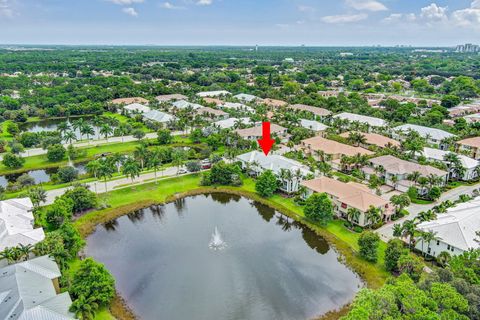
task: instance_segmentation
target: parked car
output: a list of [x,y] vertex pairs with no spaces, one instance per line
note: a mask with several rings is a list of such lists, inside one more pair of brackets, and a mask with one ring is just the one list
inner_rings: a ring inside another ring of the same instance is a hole
[[178,170],[178,174],[185,174],[189,172],[185,169],[185,168],[181,168]]

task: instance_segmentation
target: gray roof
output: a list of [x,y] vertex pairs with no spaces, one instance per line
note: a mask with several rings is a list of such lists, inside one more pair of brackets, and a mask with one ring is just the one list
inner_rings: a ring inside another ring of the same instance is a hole
[[395,131],[399,131],[405,133],[411,130],[417,132],[420,136],[424,138],[428,136],[435,140],[440,141],[446,138],[454,137],[456,136],[452,134],[443,130],[427,127],[411,124],[403,124],[405,125],[401,125],[394,128]]
[[180,100],[173,102],[171,105],[178,109],[185,109],[189,107],[190,107],[193,109],[198,109],[203,107],[202,105],[191,103],[185,100]]
[[240,93],[240,94],[235,95],[234,98],[248,102],[251,102],[257,100],[261,99],[256,96],[249,94]]
[[156,110],[151,110],[151,111],[144,114],[143,113],[143,117],[147,120],[153,121],[156,122],[165,123],[176,119],[175,117],[169,114]]
[[237,160],[247,163],[256,163],[264,170],[272,170],[275,174],[279,174],[282,168],[293,172],[300,170],[304,176],[305,176],[311,173],[307,167],[299,162],[279,155],[275,155],[271,154],[267,156],[264,153],[256,151],[253,151],[237,156]]
[[382,119],[368,116],[351,113],[345,112],[343,112],[332,117],[337,118],[345,119],[351,122],[357,121],[363,123],[365,123],[371,126],[376,127],[382,127],[387,125],[387,121],[386,121]]
[[23,320],[62,320],[73,319],[73,314],[68,311],[72,302],[68,293],[66,292],[57,295],[53,280],[61,276],[60,270],[54,260],[47,256],[43,256],[5,267],[0,269],[0,319]]
[[2,251],[8,247],[15,247],[21,244],[25,245],[32,244],[32,245],[44,239],[45,236],[42,228],[33,229],[34,219],[32,212],[33,205],[29,198],[17,198],[1,201],[0,202],[0,251]]

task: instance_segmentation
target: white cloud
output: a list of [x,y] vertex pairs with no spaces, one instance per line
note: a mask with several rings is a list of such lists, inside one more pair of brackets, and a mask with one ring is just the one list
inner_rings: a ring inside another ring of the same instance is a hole
[[303,12],[314,12],[315,10],[316,9],[310,6],[300,5],[297,7],[298,11]]
[[374,0],[346,0],[346,4],[351,7],[357,10],[361,10],[372,11],[376,12],[377,11],[385,11],[389,9],[382,3],[378,1]]
[[145,1],[143,0],[106,0],[108,1],[118,5],[131,5],[137,3],[142,3]]
[[413,13],[408,13],[404,14],[398,13],[394,13],[389,16],[383,19],[382,22],[387,23],[407,22],[413,22],[417,20],[417,16]]
[[12,8],[11,5],[8,0],[0,0],[0,16],[11,18],[12,16],[13,18],[14,12]]
[[453,12],[451,17],[455,25],[462,27],[473,27],[480,28],[480,0],[474,0],[471,4],[470,8],[461,9]]
[[422,8],[421,9],[420,17],[428,20],[439,21],[447,20],[448,18],[446,13],[447,13],[448,8],[446,7],[441,7],[439,6],[435,3],[431,3],[430,5]]
[[165,2],[161,4],[160,7],[166,9],[172,10],[176,10],[185,9],[185,7],[175,5],[169,2]]
[[213,2],[213,0],[199,0],[195,3],[197,3],[197,5],[207,6],[212,4]]
[[320,20],[326,23],[335,24],[349,23],[356,22],[363,20],[364,20],[369,17],[368,16],[367,14],[346,14],[342,15],[323,16]]
[[123,8],[122,11],[127,14],[134,17],[138,16],[138,14],[136,10],[134,8],[130,7],[125,7],[127,8]]

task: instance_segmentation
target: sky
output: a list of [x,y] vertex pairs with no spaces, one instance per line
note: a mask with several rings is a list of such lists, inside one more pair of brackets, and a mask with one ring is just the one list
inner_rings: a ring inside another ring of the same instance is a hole
[[462,43],[480,43],[480,0],[271,0],[50,0],[0,0],[0,40],[1,44],[148,45],[238,45],[339,46],[402,45],[425,46],[452,46]]

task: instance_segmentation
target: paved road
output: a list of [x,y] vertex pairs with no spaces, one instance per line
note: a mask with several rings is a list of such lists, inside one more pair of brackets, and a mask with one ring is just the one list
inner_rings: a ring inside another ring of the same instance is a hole
[[[107,139],[103,139],[77,142],[78,143],[73,143],[73,147],[81,147],[96,146],[105,144],[116,143],[122,143],[126,142],[137,141],[138,139],[132,136],[126,136],[122,137],[111,137]],[[27,157],[41,155],[46,154],[47,150],[40,148],[31,148],[26,150],[20,154],[23,157]],[[147,133],[144,137],[148,139],[153,139],[157,137],[157,132]],[[173,135],[181,135],[185,134],[185,131],[176,131],[171,133]],[[3,158],[3,154],[0,154],[0,162]],[[65,147],[68,147],[68,144],[64,144]]]
[[[130,178],[121,178],[119,179],[107,181],[107,191],[105,188],[105,183],[101,181],[98,181],[86,183],[90,188],[90,190],[95,192],[98,194],[103,193],[124,187],[132,186],[132,181]],[[46,202],[41,205],[47,205],[53,203],[53,202],[57,196],[61,196],[66,191],[72,187],[66,187],[47,191],[47,198]],[[134,185],[141,184],[151,182],[155,178],[155,174],[152,172],[142,174],[137,178],[133,180]],[[177,167],[169,167],[164,170],[157,172],[157,178],[176,175],[177,171]]]
[[416,217],[419,213],[423,211],[427,211],[432,208],[436,205],[442,202],[447,200],[454,201],[458,199],[460,195],[465,194],[471,195],[474,189],[480,189],[480,183],[475,185],[469,186],[461,186],[443,193],[439,200],[434,203],[425,205],[413,204],[406,208],[409,213],[409,215],[395,221],[387,224],[376,230],[376,231],[385,242],[393,238],[393,225],[395,224],[402,223],[406,220],[410,220]]

